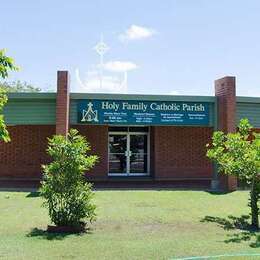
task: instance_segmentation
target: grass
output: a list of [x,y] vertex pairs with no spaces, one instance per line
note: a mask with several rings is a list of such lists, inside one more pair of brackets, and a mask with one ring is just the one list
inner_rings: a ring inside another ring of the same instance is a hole
[[[221,195],[198,191],[97,191],[95,195],[98,217],[97,222],[92,225],[89,233],[81,235],[62,234],[49,234],[45,232],[46,227],[49,222],[47,210],[41,207],[42,201],[37,195],[23,192],[0,192],[0,259],[131,259],[171,259],[179,257],[248,253],[260,253],[260,234],[250,229],[247,223],[249,212],[247,206],[248,192],[242,191]],[[227,259],[256,259],[256,256],[246,258],[245,256],[240,258],[236,257]]]

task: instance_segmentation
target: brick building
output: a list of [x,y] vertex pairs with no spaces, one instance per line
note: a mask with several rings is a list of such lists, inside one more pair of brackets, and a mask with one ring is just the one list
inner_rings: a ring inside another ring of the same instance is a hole
[[227,132],[234,132],[240,118],[247,117],[255,127],[260,129],[260,98],[236,97],[234,77],[225,77],[215,81],[215,96],[190,96],[136,95],[69,93],[69,76],[67,71],[59,71],[57,79],[57,93],[9,93],[9,100],[4,110],[5,117],[11,137],[11,143],[0,143],[0,184],[6,186],[20,185],[24,186],[34,185],[41,180],[41,165],[49,161],[46,154],[47,138],[55,134],[61,134],[65,135],[70,127],[78,129],[81,134],[86,136],[92,147],[92,152],[100,157],[99,163],[87,174],[87,178],[97,184],[108,186],[132,186],[136,187],[144,185],[161,186],[210,187],[228,190],[235,190],[237,183],[234,177],[218,175],[214,166],[205,156],[206,150],[205,145],[210,141],[213,131],[218,129]]

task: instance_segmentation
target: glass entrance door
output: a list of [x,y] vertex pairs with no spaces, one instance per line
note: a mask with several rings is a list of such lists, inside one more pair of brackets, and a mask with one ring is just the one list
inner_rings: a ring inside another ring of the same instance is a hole
[[120,175],[118,174],[124,175],[128,174],[127,173],[127,150],[128,144],[127,146],[128,141],[127,134],[121,134],[115,133],[113,134],[109,134],[109,174]]
[[129,174],[136,175],[144,175],[148,174],[148,155],[147,151],[148,145],[148,138],[147,134],[140,134],[130,133],[129,136]]
[[148,133],[144,133],[128,132],[124,133],[122,132],[109,132],[109,175],[117,176],[126,176],[149,175],[149,166],[148,143]]

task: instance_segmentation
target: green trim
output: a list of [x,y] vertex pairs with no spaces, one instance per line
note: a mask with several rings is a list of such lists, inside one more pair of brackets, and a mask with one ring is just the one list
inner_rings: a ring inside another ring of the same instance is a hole
[[118,100],[134,100],[155,101],[182,101],[201,102],[205,102],[214,103],[215,101],[215,97],[213,96],[182,96],[162,95],[153,95],[125,94],[105,94],[99,93],[101,94],[85,93],[71,93],[70,96],[71,99],[102,99],[113,100],[111,99]]
[[[141,100],[145,100],[150,101],[148,100],[165,101],[179,101],[206,102],[215,103],[215,96],[195,96],[163,95],[129,94],[121,94],[89,93],[71,93],[70,96],[71,99],[112,99]],[[56,99],[56,92],[48,93],[50,92],[30,93],[25,93],[21,92],[19,93],[8,93],[8,97],[11,99]],[[260,103],[260,97],[246,97],[238,96],[235,100],[239,103]]]
[[42,92],[38,93],[23,93],[19,92],[21,93],[9,93],[7,94],[9,99],[11,100],[18,99],[56,99],[56,93],[46,93]]
[[126,127],[130,126],[137,127],[143,126],[144,127],[184,127],[201,128],[214,128],[213,126],[209,124],[210,125],[191,125],[187,124],[183,125],[166,125],[160,124],[142,125],[137,125],[131,124],[127,125],[113,124],[93,124],[73,123],[69,123],[72,125],[76,125],[93,126],[100,126],[117,127]]
[[260,97],[245,97],[237,96],[236,98],[236,102],[239,103],[260,103]]

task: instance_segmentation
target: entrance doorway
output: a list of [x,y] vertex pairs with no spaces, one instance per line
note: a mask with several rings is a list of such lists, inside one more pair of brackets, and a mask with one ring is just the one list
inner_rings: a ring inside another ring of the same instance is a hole
[[108,142],[109,148],[109,176],[138,176],[149,175],[149,127],[110,127],[109,132],[109,138]]

